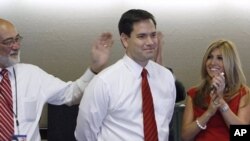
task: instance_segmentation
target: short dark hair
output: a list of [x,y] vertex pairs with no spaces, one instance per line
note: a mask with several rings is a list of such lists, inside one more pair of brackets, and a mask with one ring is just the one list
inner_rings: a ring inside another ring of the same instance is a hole
[[150,13],[144,10],[138,9],[132,9],[130,10],[129,10],[122,15],[119,22],[118,26],[119,30],[119,34],[121,35],[123,33],[130,37],[130,35],[133,29],[133,24],[140,21],[150,19],[152,20],[156,28],[156,22],[153,15]]

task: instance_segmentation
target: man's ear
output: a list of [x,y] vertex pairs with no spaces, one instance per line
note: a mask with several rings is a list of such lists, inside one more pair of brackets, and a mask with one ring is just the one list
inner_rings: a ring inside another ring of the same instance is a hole
[[128,47],[128,38],[130,38],[126,35],[127,34],[121,33],[120,37],[121,41],[122,44],[125,49]]

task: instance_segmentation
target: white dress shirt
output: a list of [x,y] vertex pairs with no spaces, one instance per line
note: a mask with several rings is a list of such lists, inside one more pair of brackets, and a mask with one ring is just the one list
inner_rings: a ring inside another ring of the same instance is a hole
[[[77,124],[75,134],[78,141],[144,141],[143,122],[142,104],[141,83],[141,73],[143,68],[126,55],[123,58],[110,67],[109,67],[93,78],[86,89],[79,107],[79,113],[77,119]],[[148,79],[154,103],[155,114],[158,131],[159,141],[168,141],[169,129],[169,124],[173,114],[176,96],[175,81],[171,72],[165,68],[152,61],[149,61],[146,67],[148,74]]]
[[[39,131],[39,122],[44,105],[47,103],[58,105],[66,104],[69,105],[80,103],[81,98],[84,90],[87,85],[94,75],[89,69],[85,73],[83,76],[74,82],[65,82],[47,73],[38,67],[33,65],[27,64],[20,64],[8,68],[12,91],[13,99],[13,110],[17,116],[19,122],[19,126],[18,128],[15,122],[15,134],[23,135],[27,135],[27,141],[40,141],[41,139]],[[0,81],[2,78],[0,76]]]

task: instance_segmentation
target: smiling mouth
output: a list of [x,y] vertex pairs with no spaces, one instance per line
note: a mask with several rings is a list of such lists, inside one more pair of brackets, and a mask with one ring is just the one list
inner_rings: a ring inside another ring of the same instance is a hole
[[210,68],[209,70],[213,72],[217,72],[221,70],[220,68]]
[[147,48],[143,50],[147,51],[154,51],[156,49],[154,48]]
[[222,69],[218,68],[211,68],[209,69],[210,75],[214,76],[219,75],[219,74],[224,75],[224,73]]
[[18,54],[18,52],[14,52],[9,55],[11,56],[17,56]]

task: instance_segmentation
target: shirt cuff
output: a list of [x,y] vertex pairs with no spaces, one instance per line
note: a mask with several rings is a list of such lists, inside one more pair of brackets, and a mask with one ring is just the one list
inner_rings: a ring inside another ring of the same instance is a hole
[[76,82],[78,86],[81,90],[83,93],[86,86],[92,79],[95,75],[90,69],[89,67],[85,72]]

